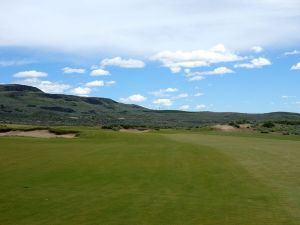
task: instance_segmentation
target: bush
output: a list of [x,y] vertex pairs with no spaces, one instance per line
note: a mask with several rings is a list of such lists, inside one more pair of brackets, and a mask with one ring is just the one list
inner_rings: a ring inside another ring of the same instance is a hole
[[266,131],[261,131],[261,133],[268,134],[270,132]]
[[77,136],[79,135],[79,131],[71,130],[64,130],[55,128],[51,128],[50,127],[49,132],[53,133],[57,135],[71,134],[75,134]]
[[230,122],[229,125],[232,126],[236,128],[240,128],[240,125],[238,123],[234,122]]
[[12,129],[4,125],[0,125],[0,133],[3,133],[11,131]]
[[271,128],[275,127],[275,124],[273,122],[267,121],[269,122],[264,122],[262,126],[267,128]]

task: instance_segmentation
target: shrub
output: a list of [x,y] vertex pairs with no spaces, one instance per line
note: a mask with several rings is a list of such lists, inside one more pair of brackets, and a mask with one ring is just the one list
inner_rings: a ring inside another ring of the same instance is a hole
[[229,125],[232,126],[236,128],[240,128],[240,125],[238,123],[234,122],[230,122]]
[[0,125],[0,133],[3,133],[11,131],[12,129],[4,125]]
[[270,132],[266,131],[261,131],[261,133],[268,134]]
[[264,122],[262,126],[267,128],[271,128],[275,127],[275,124],[273,122],[267,121],[269,122]]

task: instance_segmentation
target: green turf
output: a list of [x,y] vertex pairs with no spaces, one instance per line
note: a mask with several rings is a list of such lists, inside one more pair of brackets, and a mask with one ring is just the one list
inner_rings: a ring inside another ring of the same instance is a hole
[[280,140],[280,138],[246,137],[227,135],[185,132],[162,132],[135,134],[81,128],[81,137],[74,139],[47,139],[12,137],[0,137],[0,225],[70,225],[109,225],[113,224],[124,225],[261,225],[299,225],[300,191],[300,142],[296,140]]

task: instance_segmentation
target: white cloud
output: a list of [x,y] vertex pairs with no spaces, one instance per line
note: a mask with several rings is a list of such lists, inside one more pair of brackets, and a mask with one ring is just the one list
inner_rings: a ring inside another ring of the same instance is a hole
[[117,83],[115,82],[117,81],[106,81],[105,84],[105,86],[111,86]]
[[43,91],[47,93],[63,93],[67,90],[71,88],[71,86],[67,84],[64,84],[50,81],[46,81],[40,80],[36,78],[31,78],[29,79],[21,80],[14,83],[20,84],[37,87],[38,88]]
[[184,68],[184,73],[188,74],[191,73],[191,69],[187,68],[185,70]]
[[101,65],[102,67],[111,66],[115,66],[123,68],[141,68],[145,67],[145,63],[143,61],[134,59],[123,59],[120,57],[117,57],[109,59],[108,58],[101,61]]
[[98,80],[90,82],[89,82],[85,84],[87,87],[103,87],[105,85],[104,81]]
[[36,70],[33,70],[29,71],[25,71],[19,72],[15,74],[14,73],[14,77],[19,78],[37,78],[44,77],[48,76],[48,74],[44,72],[34,71]]
[[292,66],[291,69],[292,70],[300,70],[300,62],[298,63],[297,64]]
[[126,98],[121,98],[120,101],[126,103],[138,103],[142,102],[146,100],[146,97],[142,96],[144,95],[137,94],[133,94],[135,95],[132,95]]
[[177,65],[172,65],[168,66],[171,72],[174,73],[179,73],[181,71],[181,67]]
[[153,105],[154,104],[159,106],[168,107],[173,105],[173,102],[169,99],[157,99],[153,101]]
[[173,98],[174,99],[178,99],[190,97],[189,96],[187,93],[182,93],[178,95]]
[[64,73],[69,74],[76,73],[81,74],[85,73],[85,69],[79,68],[74,68],[66,67],[62,69]]
[[90,88],[86,87],[78,87],[73,89],[69,92],[72,94],[82,96],[88,96],[92,90]]
[[100,69],[94,69],[96,70],[92,70],[90,74],[92,76],[106,76],[110,75],[110,72],[106,70]]
[[255,46],[251,48],[253,52],[254,51],[256,53],[261,53],[263,50],[263,48],[259,46]]
[[29,64],[33,63],[33,61],[27,60],[1,60],[0,63],[0,67],[16,66],[26,65]]
[[85,84],[85,86],[90,87],[96,87],[111,86],[113,85],[117,82],[113,81],[109,81],[95,80],[96,81],[92,81]]
[[196,109],[199,110],[203,110],[207,108],[208,107],[204,104],[200,104],[196,106]]
[[271,65],[271,63],[268,59],[261,57],[258,58],[252,59],[250,63],[241,64],[237,64],[233,67],[238,68],[248,68],[246,69],[260,68],[266,66]]
[[216,75],[229,74],[234,72],[234,71],[225,67],[221,67],[217,68],[212,71],[205,72],[205,75]]
[[189,109],[191,107],[188,105],[183,105],[179,107],[179,109],[184,111]]
[[214,75],[220,75],[234,73],[234,71],[226,67],[219,67],[211,71],[199,72],[189,73],[185,76],[190,77],[197,76]]
[[199,92],[194,95],[195,97],[199,97],[204,95],[204,93]]
[[197,76],[193,76],[189,78],[189,81],[198,81],[203,80],[206,78],[204,76],[196,75]]
[[151,94],[158,97],[169,96],[171,92],[172,93],[176,92],[179,90],[175,88],[167,88],[165,89],[161,89],[157,91],[152,92],[149,94]]
[[1,0],[0,5],[0,12],[1,18],[0,22],[1,32],[0,46],[40,47],[80,52],[87,51],[109,51],[113,52],[120,51],[139,53],[149,53],[158,52],[164,49],[174,50],[179,49],[186,50],[193,49],[195,45],[205,48],[213,45],[221,40],[226,46],[233,47],[237,49],[246,49],[258,43],[265,46],[283,46],[287,44],[298,44],[300,39],[299,14],[300,7],[299,0],[254,0],[250,1],[230,0],[199,1],[195,0],[165,0],[128,0],[124,1],[114,0],[107,1],[91,0],[87,3],[79,0],[51,0],[46,1],[34,0],[19,1],[15,0]]
[[237,55],[229,51],[222,44],[218,44],[220,45],[215,46],[209,50],[205,50],[183,51],[167,51],[159,52],[150,59],[159,61],[166,67],[170,69],[173,73],[177,73],[181,71],[182,68],[191,68],[207,66],[217,63],[231,62],[238,61],[244,59],[244,58]]
[[283,54],[287,56],[290,55],[299,55],[300,53],[300,51],[296,50],[292,50],[294,51],[286,52]]
[[290,96],[284,95],[280,97],[283,99],[297,98],[295,97],[297,96]]

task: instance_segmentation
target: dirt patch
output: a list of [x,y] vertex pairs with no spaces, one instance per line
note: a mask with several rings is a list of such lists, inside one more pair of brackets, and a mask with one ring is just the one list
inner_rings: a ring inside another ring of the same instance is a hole
[[29,137],[46,138],[75,138],[76,136],[76,134],[65,134],[59,135],[52,133],[48,130],[33,130],[31,131],[12,131],[0,133],[0,137],[7,136],[12,136]]
[[146,133],[150,131],[151,130],[146,129],[146,130],[132,129],[120,129],[120,132],[135,133]]
[[215,125],[211,127],[218,130],[227,131],[235,131],[237,128],[234,127],[229,125]]
[[239,124],[240,128],[244,129],[248,129],[251,128],[251,124],[240,124],[240,126]]

